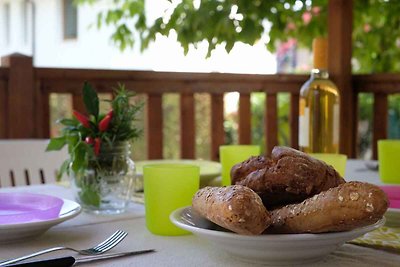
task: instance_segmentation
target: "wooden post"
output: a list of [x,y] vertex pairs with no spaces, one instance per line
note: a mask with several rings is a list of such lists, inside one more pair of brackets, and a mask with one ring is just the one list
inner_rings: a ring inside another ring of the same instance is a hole
[[219,161],[219,147],[225,143],[224,121],[224,102],[222,93],[212,93],[211,96],[211,153],[211,160],[215,161]]
[[148,146],[148,159],[163,159],[163,119],[162,98],[162,94],[149,94],[147,104],[147,111],[148,117],[147,122],[147,126],[148,140],[147,138]]
[[248,93],[242,93],[240,94],[239,103],[239,144],[251,144],[251,95]]
[[25,56],[20,54],[14,54],[0,58],[1,59],[2,66],[9,68],[9,74],[7,95],[6,99],[7,105],[7,125],[6,134],[7,138],[32,138],[36,137],[35,112],[35,92],[34,73],[32,57]]
[[181,136],[180,151],[182,159],[195,159],[195,135],[196,137],[195,130],[195,104],[194,97],[193,93],[182,93],[180,96],[180,130]]
[[8,73],[2,77],[0,77],[0,138],[2,139],[7,138],[7,120],[8,120],[7,116],[8,112],[7,103],[7,85]]
[[328,54],[328,66],[331,77],[340,90],[341,111],[340,118],[340,152],[346,154],[350,157],[355,157],[356,145],[356,114],[355,110],[356,106],[356,95],[352,89],[351,79],[352,79],[351,67],[352,45],[353,13],[353,0],[328,0],[328,39],[329,43]]
[[377,159],[377,144],[378,140],[387,138],[388,120],[388,98],[387,94],[381,93],[374,93],[373,120],[373,135],[372,139],[373,139],[372,147],[373,155],[372,154],[373,159]]
[[275,93],[267,93],[266,100],[266,108],[265,110],[266,114],[265,118],[266,148],[266,155],[270,155],[274,146],[278,145],[278,123],[277,98],[277,94]]
[[293,92],[290,96],[290,112],[289,116],[290,128],[290,143],[291,147],[297,149],[299,148],[298,143],[299,120],[299,94],[295,94]]

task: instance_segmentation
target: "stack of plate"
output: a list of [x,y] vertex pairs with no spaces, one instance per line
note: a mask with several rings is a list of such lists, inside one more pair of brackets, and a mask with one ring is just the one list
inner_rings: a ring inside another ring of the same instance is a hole
[[400,227],[400,186],[398,185],[386,185],[384,186],[380,186],[381,189],[387,194],[390,204],[389,203],[389,208],[385,214],[385,216],[387,220],[386,225],[392,227]]

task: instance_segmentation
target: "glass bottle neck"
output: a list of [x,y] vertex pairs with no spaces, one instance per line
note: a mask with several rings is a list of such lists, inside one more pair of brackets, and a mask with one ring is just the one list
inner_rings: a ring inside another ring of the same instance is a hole
[[311,78],[314,79],[327,79],[329,78],[329,74],[327,70],[325,69],[312,69],[311,72]]

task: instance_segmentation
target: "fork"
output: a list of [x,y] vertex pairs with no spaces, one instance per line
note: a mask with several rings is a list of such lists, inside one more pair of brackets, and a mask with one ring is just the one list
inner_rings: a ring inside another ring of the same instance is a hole
[[128,234],[122,230],[118,230],[108,238],[106,240],[95,246],[87,249],[79,250],[72,248],[63,246],[50,248],[17,258],[4,261],[0,262],[0,266],[5,266],[28,259],[41,255],[52,252],[60,250],[70,250],[78,253],[82,255],[98,255],[106,252],[112,249],[124,239]]

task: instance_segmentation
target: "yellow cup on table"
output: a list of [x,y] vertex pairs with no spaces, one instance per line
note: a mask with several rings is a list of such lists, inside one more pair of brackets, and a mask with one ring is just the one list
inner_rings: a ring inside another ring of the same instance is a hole
[[225,145],[219,147],[220,158],[220,162],[222,167],[222,174],[221,172],[222,180],[222,185],[225,186],[231,185],[231,181],[230,172],[232,167],[236,164],[246,160],[252,156],[256,156],[260,155],[260,146],[254,145]]
[[383,183],[396,184],[400,184],[400,140],[390,139],[384,140],[378,140],[378,154],[379,170],[380,178]]
[[144,192],[146,225],[149,231],[154,234],[172,236],[188,234],[190,233],[177,227],[170,221],[169,217],[172,212],[177,209],[186,206],[191,205],[192,198],[199,188],[200,174],[200,170],[199,166],[184,164],[152,164],[143,166]]
[[309,153],[309,155],[326,163],[332,166],[343,178],[345,175],[347,159],[347,155],[342,154],[326,153]]

